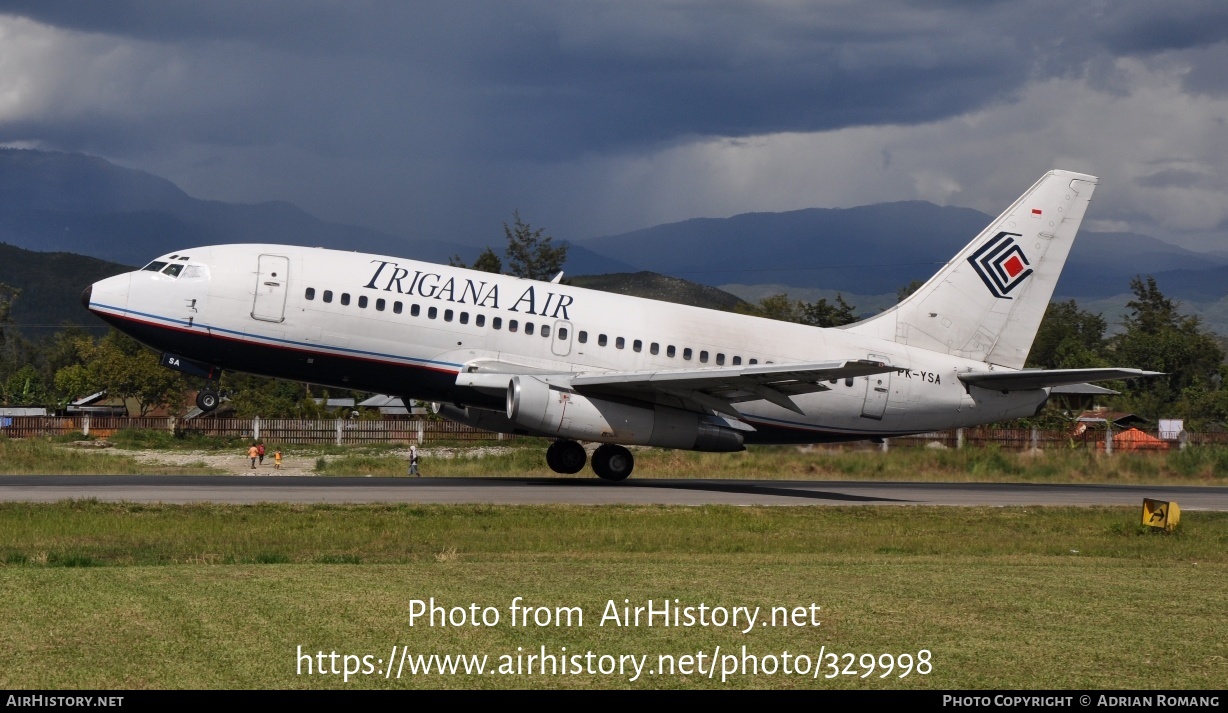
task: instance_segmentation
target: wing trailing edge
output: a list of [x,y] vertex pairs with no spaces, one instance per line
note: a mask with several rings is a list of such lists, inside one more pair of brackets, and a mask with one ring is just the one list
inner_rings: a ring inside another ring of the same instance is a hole
[[1131,379],[1162,375],[1162,372],[1120,368],[1091,368],[1089,369],[1062,369],[1054,370],[1032,369],[1016,371],[975,371],[959,374],[958,377],[965,385],[999,391],[1012,391],[1031,390],[1101,381]]

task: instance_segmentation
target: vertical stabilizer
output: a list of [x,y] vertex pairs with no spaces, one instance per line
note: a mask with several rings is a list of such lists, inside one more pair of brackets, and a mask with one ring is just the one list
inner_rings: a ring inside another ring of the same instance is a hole
[[1015,368],[1022,369],[1098,180],[1093,176],[1054,169],[1042,178],[916,292],[892,309],[846,328],[849,332],[891,340],[901,344]]

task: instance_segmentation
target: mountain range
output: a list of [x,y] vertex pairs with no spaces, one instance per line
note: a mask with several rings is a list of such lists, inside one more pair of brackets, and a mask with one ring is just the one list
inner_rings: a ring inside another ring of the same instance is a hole
[[[630,274],[648,271],[725,289],[747,300],[779,291],[807,300],[841,291],[864,312],[882,307],[903,284],[928,278],[993,218],[971,209],[908,201],[838,209],[810,209],[776,213],[749,213],[726,218],[699,218],[569,243],[567,275],[629,274],[619,284],[648,279]],[[0,148],[0,242],[36,251],[74,253],[121,265],[139,265],[168,250],[195,245],[241,242],[291,243],[403,256],[443,263],[455,255],[470,262],[480,250],[471,241],[453,244],[324,221],[287,202],[241,204],[195,199],[165,179],[87,155]],[[1228,333],[1228,252],[1193,252],[1145,235],[1081,230],[1058,286],[1057,296],[1105,306],[1124,304],[1132,276],[1152,274],[1165,295],[1180,300],[1221,333]],[[490,244],[498,250],[502,246],[502,226],[492,226]]]

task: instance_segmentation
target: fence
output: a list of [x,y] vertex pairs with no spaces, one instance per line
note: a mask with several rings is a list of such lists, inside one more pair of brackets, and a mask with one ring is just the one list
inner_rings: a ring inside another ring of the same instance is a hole
[[[104,417],[84,415],[61,418],[30,416],[0,418],[0,433],[13,437],[82,435],[105,439],[124,429],[148,429],[209,436],[250,438],[289,444],[320,444],[428,443],[442,441],[463,441],[484,442],[504,440],[507,436],[448,421],[419,418],[396,420],[329,419],[325,420],[288,419],[202,419],[187,421],[173,417]],[[964,428],[890,438],[887,447],[931,447],[936,443],[948,448],[995,446],[1006,449],[1061,449],[1080,448],[1105,449],[1105,431],[1088,429],[1078,436],[1066,431],[1029,429]],[[1183,438],[1188,445],[1228,445],[1228,432],[1186,433]],[[1114,448],[1137,450],[1141,446],[1115,442]],[[1178,447],[1178,442],[1166,441],[1164,447]]]
[[113,437],[118,430],[159,430],[192,435],[250,438],[287,444],[317,444],[428,443],[442,441],[466,441],[483,442],[503,440],[508,437],[453,422],[429,419],[383,420],[333,419],[319,420],[295,419],[204,419],[187,421],[173,417],[102,417],[85,415],[60,418],[52,417],[15,417],[0,419],[0,433],[16,438],[76,435],[104,438]]
[[[1031,449],[1091,449],[1102,450],[1106,449],[1106,431],[1102,429],[1088,429],[1078,434],[1062,430],[1044,430],[1032,428],[1004,429],[994,428],[965,428],[919,434],[888,439],[889,446],[931,446],[936,443],[948,448],[995,446],[1006,449],[1024,450]],[[1110,449],[1125,450],[1163,450],[1191,445],[1228,445],[1228,432],[1184,432],[1179,440],[1161,440],[1157,431],[1142,431],[1151,438],[1141,441],[1122,438],[1129,429],[1116,428],[1111,432],[1114,437]]]

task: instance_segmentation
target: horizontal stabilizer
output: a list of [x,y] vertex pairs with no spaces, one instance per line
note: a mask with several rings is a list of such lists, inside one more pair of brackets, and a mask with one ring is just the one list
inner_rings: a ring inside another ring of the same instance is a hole
[[1090,369],[1067,369],[1049,370],[1035,369],[1016,371],[976,371],[959,374],[958,378],[967,385],[998,391],[1011,391],[1028,390],[1098,381],[1130,379],[1162,375],[1162,372],[1155,372],[1136,369],[1112,368],[1092,368]]

